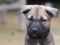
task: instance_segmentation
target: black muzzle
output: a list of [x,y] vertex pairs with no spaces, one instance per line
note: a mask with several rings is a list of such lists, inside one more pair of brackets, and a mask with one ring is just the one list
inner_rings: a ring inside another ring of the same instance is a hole
[[[47,37],[50,30],[45,28],[43,24],[38,22],[34,22],[33,24],[33,22],[28,26],[27,31],[29,37],[35,39],[43,39]],[[34,25],[34,23],[35,23],[35,24]],[[38,23],[38,24],[37,25],[37,23]]]

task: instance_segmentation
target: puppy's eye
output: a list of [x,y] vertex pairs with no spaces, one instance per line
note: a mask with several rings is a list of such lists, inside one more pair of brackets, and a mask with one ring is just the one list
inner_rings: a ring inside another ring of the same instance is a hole
[[41,21],[45,22],[47,20],[42,18],[41,17]]
[[28,20],[32,20],[32,18],[28,18]]
[[46,19],[42,19],[42,21],[46,21]]
[[44,22],[47,20],[45,19],[40,20]]
[[31,20],[29,21],[33,20],[33,16],[29,17],[28,16],[28,20]]

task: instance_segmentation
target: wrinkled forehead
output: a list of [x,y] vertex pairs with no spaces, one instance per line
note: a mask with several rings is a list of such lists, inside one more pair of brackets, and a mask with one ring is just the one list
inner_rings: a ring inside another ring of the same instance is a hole
[[27,14],[27,18],[31,18],[29,17],[33,16],[33,19],[38,19],[38,20],[42,17],[45,19],[47,19],[47,15],[48,16],[45,10],[46,9],[41,6],[35,6],[31,8],[31,9]]
[[19,13],[25,15],[26,17],[30,17],[33,16],[33,19],[40,19],[42,17],[47,19],[51,19],[54,15],[55,17],[58,16],[59,12],[59,10],[55,8],[43,6],[44,5],[24,5],[26,6],[21,6],[20,11]]

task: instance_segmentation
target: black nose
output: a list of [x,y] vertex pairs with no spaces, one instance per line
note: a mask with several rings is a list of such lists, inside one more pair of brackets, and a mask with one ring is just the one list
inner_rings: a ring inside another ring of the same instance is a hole
[[38,28],[32,28],[33,33],[36,33],[38,30]]

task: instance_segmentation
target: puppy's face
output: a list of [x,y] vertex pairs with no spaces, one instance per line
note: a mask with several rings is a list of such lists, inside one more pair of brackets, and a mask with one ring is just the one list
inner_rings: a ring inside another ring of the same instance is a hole
[[50,20],[53,16],[57,16],[58,14],[58,9],[53,8],[49,7],[47,7],[40,5],[41,6],[37,5],[33,5],[35,6],[24,6],[26,7],[25,10],[23,10],[21,14],[25,15],[28,21],[27,22],[27,31],[28,35],[32,38],[43,38],[47,37],[48,34],[50,30],[49,31],[50,25]]

